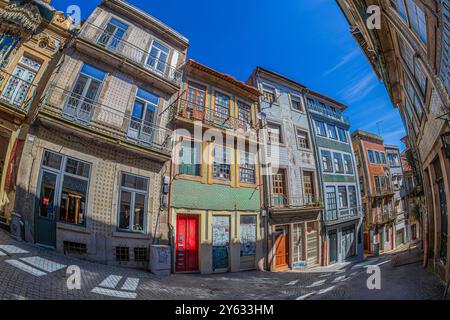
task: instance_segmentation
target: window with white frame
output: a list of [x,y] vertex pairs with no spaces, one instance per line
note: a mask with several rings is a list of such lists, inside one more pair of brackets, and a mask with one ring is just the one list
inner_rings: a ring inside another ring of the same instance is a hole
[[299,111],[303,111],[303,108],[301,102],[301,98],[297,96],[293,95],[290,95],[291,105],[293,109]]
[[184,174],[192,176],[201,176],[202,162],[202,141],[196,141],[187,139],[183,139],[180,144],[179,155],[179,174]]
[[357,206],[357,200],[356,187],[354,186],[348,186],[349,205],[350,208],[356,208]]
[[325,137],[327,136],[325,127],[325,123],[321,121],[317,120],[315,120],[315,124],[316,130],[317,135]]
[[347,174],[353,174],[353,167],[352,160],[350,155],[345,154],[344,156],[344,160],[345,172]]
[[344,173],[344,167],[343,163],[342,154],[338,153],[333,153],[334,166],[336,174],[337,173]]
[[336,126],[332,124],[327,124],[328,134],[329,137],[336,140],[338,139],[336,128]]
[[338,189],[338,198],[339,208],[347,208],[348,206],[347,189],[345,186],[339,186]]
[[161,43],[155,40],[154,40],[148,56],[147,63],[147,67],[148,67],[156,71],[161,73],[165,73],[169,56],[170,50],[169,48],[165,46]]
[[231,159],[230,150],[224,146],[215,145],[213,149],[213,173],[212,171],[213,178],[227,180],[231,180]]
[[252,184],[256,183],[256,179],[255,168],[256,168],[254,155],[249,153],[250,152],[240,152],[239,157],[240,161],[239,166],[239,170],[240,182],[244,183],[248,183]]
[[215,96],[214,113],[215,116],[221,118],[228,119],[230,115],[230,106],[231,100],[229,96],[219,92],[215,92]]
[[346,130],[345,130],[342,128],[338,127],[338,131],[339,139],[342,143],[343,142],[347,143],[348,141],[347,137]]
[[281,126],[281,125],[273,123],[268,123],[268,139],[270,144],[274,144],[283,143],[283,139],[281,131],[282,131]]
[[331,154],[331,151],[321,150],[322,161],[323,171],[326,172],[333,172],[333,162]]
[[427,78],[422,64],[419,58],[414,56],[414,53],[411,47],[398,35],[399,50],[400,48],[400,54],[405,61],[407,65],[409,70],[414,77],[416,81],[420,88],[422,95],[425,96],[426,94],[427,82]]
[[82,161],[46,150],[43,155],[40,183],[38,194],[39,194],[39,216],[48,218],[56,214],[56,208],[59,208],[59,221],[72,224],[84,226],[86,222],[88,190],[91,166],[89,163]]
[[309,143],[308,133],[306,131],[299,129],[297,129],[297,143],[299,148],[308,149],[310,148]]
[[422,106],[418,96],[415,92],[413,85],[411,81],[405,73],[404,75],[404,79],[405,89],[407,93],[407,98],[409,98],[411,103],[414,107],[415,110],[419,120],[420,119],[422,118],[423,112]]
[[118,225],[120,230],[135,232],[145,232],[145,226],[147,210],[148,188],[148,178],[141,177],[127,173],[122,173],[121,176],[119,196],[119,218]]

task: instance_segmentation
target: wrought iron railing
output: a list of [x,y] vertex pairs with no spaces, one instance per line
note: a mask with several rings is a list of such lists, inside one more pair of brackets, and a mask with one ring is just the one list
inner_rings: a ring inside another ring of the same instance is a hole
[[51,85],[48,90],[42,104],[43,110],[54,114],[74,123],[93,129],[99,133],[108,135],[109,137],[135,143],[154,150],[170,155],[172,148],[172,131],[141,119],[133,117],[120,110],[115,109],[109,106],[102,104],[73,92]]
[[29,108],[34,97],[36,92],[36,85],[18,76],[10,74],[4,71],[0,71],[0,101],[8,105],[13,108],[24,112],[28,112]]
[[305,208],[322,207],[323,203],[321,199],[312,195],[292,195],[288,196],[284,195],[272,195],[271,207],[276,208]]
[[324,115],[327,117],[332,118],[345,123],[348,124],[350,123],[349,118],[345,116],[340,112],[333,111],[326,107],[321,105],[315,101],[311,103],[311,101],[308,101],[307,104],[308,108],[310,111]]
[[354,218],[359,216],[362,215],[362,209],[361,205],[356,207],[346,208],[336,209],[332,210],[328,209],[325,210],[324,219],[327,222],[331,222],[339,220],[344,220]]
[[85,23],[80,33],[80,37],[126,59],[130,60],[155,74],[177,85],[181,85],[182,75],[182,71],[179,69],[172,66],[166,61],[154,56],[142,49],[129,42],[124,40],[109,32],[90,23]]
[[246,117],[237,117],[231,116],[232,109],[228,110],[230,112],[225,112],[218,110],[213,110],[201,104],[194,103],[185,99],[178,99],[178,103],[174,105],[176,115],[187,119],[200,121],[208,125],[224,129],[229,129],[242,131],[243,133],[256,134],[256,130],[258,127],[258,122],[252,118],[251,113]]

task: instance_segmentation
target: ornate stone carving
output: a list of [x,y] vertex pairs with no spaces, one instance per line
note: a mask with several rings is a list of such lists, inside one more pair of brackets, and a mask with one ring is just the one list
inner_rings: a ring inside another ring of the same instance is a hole
[[35,4],[29,2],[24,4],[18,3],[14,3],[10,4],[0,11],[0,21],[5,21],[11,24],[16,25],[21,27],[30,33],[34,33],[41,24],[42,22],[42,18],[39,9]]

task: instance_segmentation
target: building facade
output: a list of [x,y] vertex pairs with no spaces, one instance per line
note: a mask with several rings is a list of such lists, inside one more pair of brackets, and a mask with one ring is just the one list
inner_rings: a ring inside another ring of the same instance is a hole
[[328,265],[348,260],[361,260],[364,256],[362,241],[362,206],[354,153],[349,132],[350,124],[348,118],[343,115],[346,106],[322,95],[310,91],[306,94],[307,108],[310,118],[316,154],[318,160],[320,185],[323,196],[325,209],[323,213],[323,234],[322,238],[323,264]]
[[364,225],[364,250],[369,254],[377,254],[385,251],[389,251],[395,249],[395,224],[396,216],[394,210],[394,192],[392,186],[392,180],[390,168],[382,138],[374,134],[358,130],[351,134],[354,149],[358,158],[358,173],[360,181],[364,214],[365,214]]
[[179,98],[172,111],[176,145],[171,170],[172,174],[170,212],[171,241],[173,248],[173,268],[175,272],[198,272],[205,274],[220,272],[233,272],[252,269],[263,269],[264,265],[263,244],[264,230],[260,214],[261,200],[260,202],[261,187],[257,141],[259,125],[257,118],[259,91],[253,87],[192,60],[189,60],[184,69],[184,76]]
[[[450,270],[449,253],[450,240],[448,236],[449,224],[448,216],[450,211],[449,199],[450,189],[450,143],[449,62],[449,0],[393,0],[389,1],[373,0],[356,1],[344,0],[337,0],[351,27],[351,31],[379,78],[383,80],[393,104],[399,111],[404,123],[410,142],[410,153],[418,167],[417,174],[418,190],[424,193],[426,204],[421,210],[422,219],[424,226],[424,264],[428,265],[440,275],[443,279],[447,279]],[[367,7],[376,4],[381,10],[380,28],[368,29],[366,22],[369,17]]]
[[403,186],[404,182],[402,163],[398,146],[389,145],[385,145],[385,152],[389,163],[392,188],[394,193],[393,202],[393,208],[395,216],[394,244],[394,249],[409,241],[409,233],[408,214],[403,200],[401,194],[401,190]]
[[36,118],[26,139],[18,174],[15,210],[24,223],[25,240],[98,262],[145,268],[148,262],[148,252],[150,244],[168,244],[168,189],[170,182],[170,162],[172,150],[172,131],[168,110],[180,88],[182,76],[180,66],[184,64],[188,42],[186,38],[148,14],[122,0],[104,0],[92,13],[82,27],[78,36],[67,50],[50,80]]
[[317,171],[313,140],[304,99],[305,87],[281,75],[257,66],[249,79],[249,83],[257,87],[264,94],[260,99],[260,114],[262,128],[260,136],[260,140],[264,147],[262,154],[264,177],[264,205],[267,216],[267,266],[269,270],[274,271],[285,270],[289,268],[308,268],[322,264],[321,243],[321,214],[323,206],[320,196],[319,176]]
[[0,3],[0,224],[10,226],[15,196],[15,181],[17,174],[17,168],[22,150],[28,122],[35,115],[36,107],[33,99],[43,87],[38,84],[43,83],[54,67],[51,62],[59,57],[60,51],[71,36],[72,24],[70,18],[66,19],[62,12],[56,11],[49,3],[50,1],[2,1]]

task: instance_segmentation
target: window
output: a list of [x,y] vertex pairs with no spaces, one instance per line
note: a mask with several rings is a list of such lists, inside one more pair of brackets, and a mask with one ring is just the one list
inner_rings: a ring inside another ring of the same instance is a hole
[[292,108],[295,110],[299,111],[303,111],[303,110],[300,97],[292,95],[290,96],[291,104]]
[[369,162],[371,163],[375,163],[374,154],[372,150],[368,150]]
[[348,207],[347,190],[345,186],[340,186],[339,185],[338,190],[339,208],[346,208]]
[[162,73],[165,73],[168,59],[170,51],[167,47],[158,42],[159,41],[154,40],[147,60],[147,66],[155,71]]
[[0,37],[0,61],[7,61],[11,53],[16,46],[20,39],[19,36],[6,33],[3,33]]
[[179,154],[179,174],[184,174],[194,176],[201,176],[202,160],[202,142],[192,140],[182,139]]
[[414,88],[411,81],[405,73],[404,75],[404,81],[405,89],[410,100],[419,119],[421,119],[423,112],[421,104],[419,100],[419,98],[415,92]]
[[344,162],[345,170],[346,174],[353,174],[353,169],[352,160],[350,155],[344,155]]
[[339,128],[338,126],[338,130],[339,140],[342,142],[348,143],[346,142],[348,142],[346,132],[343,128]]
[[85,162],[68,157],[63,156],[49,151],[44,151],[41,172],[41,177],[39,207],[39,215],[42,217],[49,217],[57,212],[56,210],[59,206],[59,221],[79,225],[85,225],[87,210],[87,196],[91,165]]
[[407,14],[406,7],[404,1],[405,0],[390,0],[391,5],[392,7],[406,23],[408,22],[407,18]]
[[375,151],[375,155],[376,161],[377,164],[381,164],[380,153],[377,151]]
[[338,173],[344,173],[344,167],[343,163],[342,154],[338,153],[333,153],[334,164],[335,172]]
[[325,172],[333,172],[333,163],[331,153],[332,152],[323,150],[321,151],[323,170]]
[[338,139],[335,125],[327,124],[328,134],[329,137],[336,140]]
[[251,110],[251,106],[240,101],[239,100],[237,104],[238,106],[238,117],[239,125],[241,128],[248,129],[250,128],[252,123]]
[[119,229],[122,230],[134,232],[145,232],[145,219],[147,212],[148,184],[148,178],[140,177],[130,174],[122,173],[121,178],[119,197]]
[[420,88],[422,95],[424,96],[426,95],[427,81],[424,70],[420,61],[417,57],[414,57],[414,53],[410,46],[406,44],[404,40],[398,35],[398,41],[399,45],[400,53],[402,57],[405,61],[407,65],[409,70],[413,75]]
[[306,200],[312,201],[312,197],[314,196],[314,173],[312,172],[306,171],[303,173],[304,187],[304,195],[308,198],[310,198]]
[[198,112],[202,113],[205,105],[206,95],[206,87],[192,82],[189,82],[187,97],[188,107],[191,111]]
[[255,162],[254,155],[251,154],[247,152],[240,152],[240,164],[239,162],[240,168],[239,167],[240,173],[240,182],[245,183],[249,183],[253,184],[256,183],[255,166]]
[[349,204],[350,208],[356,208],[357,206],[357,202],[356,187],[354,186],[350,186],[348,187],[349,199]]
[[231,158],[230,154],[229,149],[223,146],[214,146],[213,151],[213,177],[219,179],[230,180],[231,176]]
[[337,219],[337,208],[336,191],[335,187],[330,186],[326,186],[326,206],[327,214],[326,212],[327,220],[332,220]]
[[385,153],[383,152],[381,152],[382,163],[385,164],[387,163]]
[[317,135],[326,137],[326,131],[324,122],[316,120],[315,121]]
[[284,169],[279,169],[278,173],[272,175],[273,195],[273,201],[275,206],[283,206],[287,204],[286,191],[285,178],[285,174],[286,174]]
[[143,247],[137,247],[135,248],[134,249],[134,260],[138,262],[143,262],[148,260],[147,255],[147,248]]
[[420,37],[424,44],[427,44],[427,33],[426,18],[424,13],[422,9],[416,4],[414,0],[406,0],[406,2],[408,10],[409,21],[411,26],[417,33]]
[[138,140],[145,143],[152,144],[155,131],[154,124],[156,120],[156,114],[158,109],[158,105],[159,97],[151,92],[138,88],[133,107],[132,118],[130,122],[128,133],[128,137],[132,139]]
[[264,85],[263,86],[263,99],[267,102],[272,103],[276,102],[276,97],[275,88]]
[[94,112],[99,93],[106,74],[106,72],[87,64],[84,64],[76,81],[72,89],[72,92],[65,105],[63,111],[64,116],[68,117],[80,122],[89,123]]
[[128,29],[127,25],[114,18],[111,18],[102,34],[98,40],[98,44],[109,49],[116,50],[121,40]]
[[270,144],[274,144],[283,143],[281,131],[281,125],[276,124],[272,123],[269,123],[268,126],[268,136],[269,142]]
[[228,119],[230,115],[230,97],[226,95],[219,92],[215,92],[215,100],[214,111],[214,115],[219,118],[223,118]]
[[308,133],[302,130],[298,129],[297,130],[297,143],[299,148],[308,149],[310,148],[309,144]]
[[116,247],[116,261],[129,261],[129,248],[127,247]]
[[19,62],[10,76],[4,75],[2,78],[6,77],[8,80],[6,85],[3,89],[1,98],[14,106],[19,108],[23,108],[23,104],[26,100],[29,94],[30,89],[32,88],[32,84],[36,77],[37,73],[41,66],[41,63],[31,58],[24,56],[22,56]]

